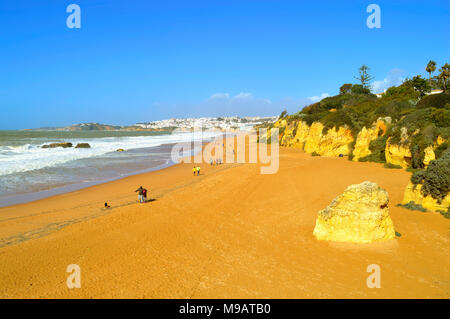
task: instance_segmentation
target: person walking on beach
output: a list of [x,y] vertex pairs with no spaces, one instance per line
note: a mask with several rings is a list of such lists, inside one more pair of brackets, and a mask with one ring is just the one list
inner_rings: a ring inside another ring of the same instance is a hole
[[211,157],[210,161],[210,165],[213,166],[213,159]]
[[135,192],[138,192],[138,199],[140,203],[143,203],[144,202],[144,198],[143,193],[144,189],[141,185]]
[[197,170],[196,166],[195,165],[193,168],[193,173],[195,177]]
[[200,166],[197,166],[196,168],[197,172],[197,176],[200,175]]
[[144,187],[142,191],[143,201],[144,203],[147,202],[147,191]]

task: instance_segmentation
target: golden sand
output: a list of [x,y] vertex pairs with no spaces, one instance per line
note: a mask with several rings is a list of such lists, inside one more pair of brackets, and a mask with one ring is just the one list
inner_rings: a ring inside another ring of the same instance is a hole
[[[191,164],[179,164],[159,171],[138,175],[37,201],[0,209],[0,297],[5,298],[450,298],[450,221],[437,214],[411,211],[394,206],[401,202],[410,174],[403,170],[389,170],[376,163],[355,163],[343,158],[312,157],[299,150],[280,148],[280,168],[277,174],[261,175],[257,164],[225,164],[213,167],[203,163],[201,176],[192,176]],[[348,186],[367,180],[372,181],[388,191],[390,212],[395,228],[402,236],[384,243],[368,244],[334,243],[316,240],[313,231],[318,211],[324,208]],[[81,269],[81,288],[67,289],[68,264],[78,264]],[[369,264],[378,264],[381,269],[381,288],[368,288],[366,284]],[[141,184],[148,189],[151,202],[139,205],[135,191]],[[112,205],[111,209],[102,208],[105,201]]]

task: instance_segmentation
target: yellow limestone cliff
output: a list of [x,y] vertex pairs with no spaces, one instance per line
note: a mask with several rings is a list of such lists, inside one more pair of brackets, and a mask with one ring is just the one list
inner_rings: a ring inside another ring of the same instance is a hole
[[327,130],[326,134],[323,134],[323,124],[319,122],[314,122],[310,127],[306,122],[301,121],[297,123],[288,124],[285,130],[283,138],[281,140],[281,145],[303,149],[308,153],[312,153],[314,152],[323,156],[331,156],[348,155],[350,152],[349,144],[354,140],[351,132],[347,127],[332,128]]
[[[410,145],[404,142],[408,139],[406,128],[402,128],[401,141],[400,145],[390,143],[390,139],[388,139],[386,143],[385,154],[386,162],[392,164],[401,166],[403,168],[407,168],[411,166],[412,156],[410,149]],[[429,146],[424,149],[424,156],[423,163],[426,168],[431,161],[435,159],[435,154],[434,150],[440,145],[446,141],[446,140],[439,136],[438,137],[434,144]],[[419,132],[416,132],[411,135],[417,134]]]
[[309,134],[310,127],[305,122],[301,121],[299,123],[295,122],[291,124],[292,129],[288,126],[285,136],[283,138],[281,145],[284,146],[297,148],[304,149],[305,142],[307,141]]
[[410,182],[406,187],[402,204],[406,204],[412,201],[416,204],[418,204],[427,209],[435,212],[440,211],[447,211],[450,204],[450,193],[443,199],[441,203],[438,203],[436,199],[432,198],[431,194],[424,197],[421,191],[422,185],[420,184],[415,185]]
[[389,138],[386,143],[385,154],[386,162],[392,164],[401,166],[402,168],[406,168],[410,167],[412,158],[412,156],[408,145],[404,145],[390,144]]
[[395,233],[394,226],[389,214],[388,201],[388,193],[373,182],[366,181],[360,184],[350,185],[340,196],[336,197],[328,207],[320,211],[318,215],[313,233],[318,240],[324,240],[340,242],[369,243],[389,240],[395,238]]
[[[401,166],[403,168],[407,168],[411,166],[412,157],[409,145],[402,145],[390,144],[389,139],[386,143],[386,147],[385,152],[386,162],[392,164]],[[429,146],[424,149],[424,156],[423,163],[425,167],[428,166],[431,161],[435,159],[435,155],[434,150],[436,146]]]
[[391,117],[387,117],[385,118],[380,118],[374,123],[373,123],[372,127],[368,129],[365,127],[358,133],[353,152],[353,156],[352,161],[359,161],[359,159],[371,154],[370,147],[370,143],[379,137],[385,134],[387,129],[387,125],[391,123]]
[[[370,143],[386,133],[387,129],[391,122],[391,117],[383,117],[374,122],[371,128],[364,127],[358,134],[355,141],[352,132],[349,128],[341,126],[328,129],[325,134],[323,133],[324,125],[319,122],[315,122],[310,125],[303,121],[288,121],[285,119],[281,119],[275,122],[273,128],[279,128],[280,132],[279,138],[281,146],[297,148],[301,149],[308,153],[316,153],[322,156],[329,156],[350,155],[351,152],[353,156],[352,161],[358,161],[362,158],[371,154]],[[409,145],[406,142],[409,137],[405,128],[402,128],[401,141],[399,145],[395,144],[391,144],[388,138],[385,149],[385,158],[386,162],[406,168],[411,166],[412,157]],[[432,145],[424,149],[424,166],[428,166],[431,161],[435,159],[434,149],[446,141],[439,136],[437,141]],[[270,136],[271,130],[269,129],[265,137]],[[353,149],[351,145],[354,140],[355,142]]]

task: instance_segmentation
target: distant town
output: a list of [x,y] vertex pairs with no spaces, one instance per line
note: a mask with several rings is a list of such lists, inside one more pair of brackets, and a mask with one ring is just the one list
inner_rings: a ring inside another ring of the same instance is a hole
[[260,124],[277,121],[278,116],[266,117],[245,117],[241,118],[236,116],[234,117],[207,117],[197,118],[175,119],[170,119],[145,123],[136,123],[135,126],[137,126],[148,129],[175,128],[180,129],[203,128],[209,129],[213,128],[224,129],[239,129],[244,130]]
[[256,125],[266,124],[274,122],[278,119],[278,116],[262,117],[241,117],[236,116],[232,117],[213,117],[191,118],[177,119],[177,118],[155,121],[138,123],[128,126],[119,126],[96,123],[86,123],[76,124],[64,127],[45,127],[26,130],[43,131],[111,131],[115,130],[126,131],[163,131],[184,130],[190,130],[195,128],[229,130],[247,130]]

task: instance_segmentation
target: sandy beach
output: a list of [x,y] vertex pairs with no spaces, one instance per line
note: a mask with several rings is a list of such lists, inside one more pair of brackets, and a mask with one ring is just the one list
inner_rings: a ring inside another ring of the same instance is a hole
[[[179,164],[157,171],[134,176],[24,204],[0,208],[0,298],[450,298],[450,221],[438,214],[412,211],[396,206],[402,199],[410,174],[404,170],[383,168],[382,164],[355,162],[342,158],[313,157],[297,149],[281,148],[278,174],[261,175],[258,164],[225,164],[217,166],[202,164],[201,176],[192,176],[192,164]],[[376,182],[389,193],[390,214],[396,230],[402,236],[388,242],[371,244],[349,244],[318,241],[312,234],[318,211],[324,208],[348,186],[367,180]],[[381,288],[369,289],[365,282],[369,274],[366,270],[369,264],[378,264],[381,269]],[[81,267],[81,288],[68,289],[66,268],[71,263]],[[138,204],[135,191],[141,184],[149,190],[150,203]],[[104,202],[108,202],[112,209],[103,209]]]

